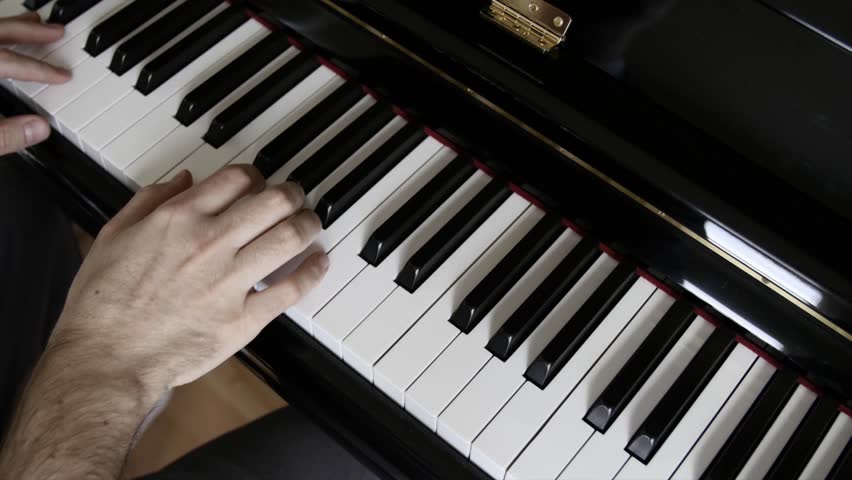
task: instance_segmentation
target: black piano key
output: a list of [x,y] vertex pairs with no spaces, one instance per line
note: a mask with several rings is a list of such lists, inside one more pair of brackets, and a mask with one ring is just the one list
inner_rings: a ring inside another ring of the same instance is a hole
[[812,406],[775,461],[765,479],[770,480],[794,480],[798,478],[808,463],[839,414],[836,402],[828,396],[821,396]]
[[231,62],[189,93],[184,98],[175,117],[182,125],[188,126],[222,101],[226,97],[290,47],[284,32],[273,32]]
[[376,267],[392,252],[455,191],[468,179],[473,175],[476,169],[469,159],[461,157],[457,157],[445,167],[379,227],[373,232],[360,253],[361,258],[370,264]]
[[681,336],[695,316],[692,306],[687,301],[677,301],[665,314],[592,405],[584,418],[585,422],[601,433],[605,433],[632,399],[635,394],[657,367]]
[[852,438],[847,443],[844,449],[827,476],[825,480],[847,480],[852,477]]
[[254,166],[258,168],[265,178],[268,178],[281,168],[294,156],[348,111],[366,95],[358,84],[348,83],[332,93],[290,127],[280,134],[272,141],[261,149],[254,162]]
[[539,221],[524,237],[486,276],[462,301],[450,318],[450,322],[465,333],[470,333],[476,326],[494,306],[509,291],[565,230],[557,218],[550,216],[546,216]]
[[722,447],[702,475],[702,480],[713,480],[734,479],[754,452],[760,442],[797,387],[796,376],[792,371],[784,369],[776,371],[773,376]]
[[737,344],[734,333],[724,328],[716,328],[676,380],[634,434],[625,450],[645,465],[649,462],[714,375]]
[[214,118],[207,132],[203,138],[210,145],[217,148],[221,146],[318,68],[319,64],[310,53],[303,51],[278,69]]
[[493,214],[512,193],[502,180],[494,179],[479,192],[441,228],[416,252],[412,255],[394,281],[403,288],[412,293],[430,277],[458,248],[477,229]]
[[596,240],[589,238],[585,238],[577,245],[569,253],[542,282],[533,292],[512,314],[489,341],[486,348],[499,359],[506,361],[543,320],[585,273],[601,254],[598,249]]
[[249,17],[241,6],[231,6],[214,17],[163,52],[143,67],[135,87],[143,95],[149,94],[212,47],[247,21]]
[[52,23],[67,24],[89,9],[102,0],[58,0],[52,8],[47,22]]
[[356,202],[426,138],[427,134],[423,128],[413,123],[409,123],[395,134],[356,167],[325,194],[318,202],[315,211],[321,219],[323,228],[327,228]]
[[187,0],[153,23],[120,45],[116,50],[109,67],[111,71],[118,75],[124,74],[148,56],[190,27],[194,23],[203,17],[220,4],[222,0]]
[[93,28],[87,39],[84,50],[94,57],[106,50],[141,26],[152,17],[172,4],[176,0],[135,0]]
[[389,105],[382,102],[377,102],[333,138],[291,173],[289,180],[300,184],[306,193],[311,191],[356,151],[366,143],[393,119],[395,115]]
[[47,4],[51,0],[24,0],[23,5],[27,8],[31,10],[37,10]]
[[617,266],[546,346],[525,372],[525,377],[540,388],[544,389],[567,363],[624,295],[632,286],[638,276],[634,265],[628,262],[623,262]]

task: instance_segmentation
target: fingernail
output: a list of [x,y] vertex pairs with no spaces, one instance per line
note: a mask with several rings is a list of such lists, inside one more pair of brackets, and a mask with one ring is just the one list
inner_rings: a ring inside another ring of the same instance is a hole
[[330,262],[327,254],[323,253],[318,256],[318,264],[322,270],[327,270],[329,267]]
[[46,139],[50,135],[50,130],[45,122],[37,121],[29,121],[24,126],[24,131],[25,139],[28,145],[40,142]]
[[188,170],[184,169],[174,176],[171,183],[179,183],[185,180],[189,175],[190,174]]

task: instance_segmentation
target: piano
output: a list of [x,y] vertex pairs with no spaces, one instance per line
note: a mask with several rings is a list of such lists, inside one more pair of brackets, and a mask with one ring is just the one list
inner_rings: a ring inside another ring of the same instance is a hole
[[845,2],[774,0],[661,0],[598,2],[575,0],[494,0],[406,2],[385,0],[0,0],[2,17],[33,10],[66,26],[67,36],[53,45],[8,47],[73,71],[71,82],[58,86],[3,80],[2,115],[38,112],[50,120],[54,132],[48,141],[19,153],[44,179],[44,188],[93,234],[140,188],[188,169],[197,181],[230,164],[255,164],[270,182],[298,181],[324,222],[316,247],[330,251],[331,269],[322,286],[276,320],[239,355],[256,373],[385,478],[603,479],[852,478],[852,265],[845,253],[852,244],[852,94],[852,9]]

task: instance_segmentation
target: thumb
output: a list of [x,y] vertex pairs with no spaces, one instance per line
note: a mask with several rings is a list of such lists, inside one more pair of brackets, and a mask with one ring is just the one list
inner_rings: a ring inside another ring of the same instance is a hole
[[50,134],[50,128],[47,122],[41,117],[34,115],[25,115],[0,120],[0,155],[12,153],[41,142],[47,139]]

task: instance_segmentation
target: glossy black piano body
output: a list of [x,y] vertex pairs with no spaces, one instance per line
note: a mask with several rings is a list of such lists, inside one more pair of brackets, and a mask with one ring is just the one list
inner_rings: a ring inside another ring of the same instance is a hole
[[[852,398],[852,267],[844,251],[851,239],[852,174],[846,161],[852,154],[852,96],[842,94],[852,83],[852,56],[843,48],[846,31],[833,29],[833,43],[795,19],[820,19],[814,12],[782,14],[785,2],[648,1],[600,12],[586,2],[560,2],[576,18],[562,48],[544,55],[483,20],[478,12],[489,2],[353,0],[252,0],[256,12],[272,24],[286,28],[300,40],[452,142],[470,152],[497,173],[638,263],[715,315],[737,326],[739,333],[791,365],[842,401]],[[484,474],[290,322],[274,322],[243,354],[243,359],[289,400],[309,412],[364,458],[390,477],[435,478],[485,478]],[[126,202],[131,193],[58,135],[22,154],[52,180],[49,185],[84,226],[93,232]],[[3,114],[13,114],[26,108],[3,91]]]

